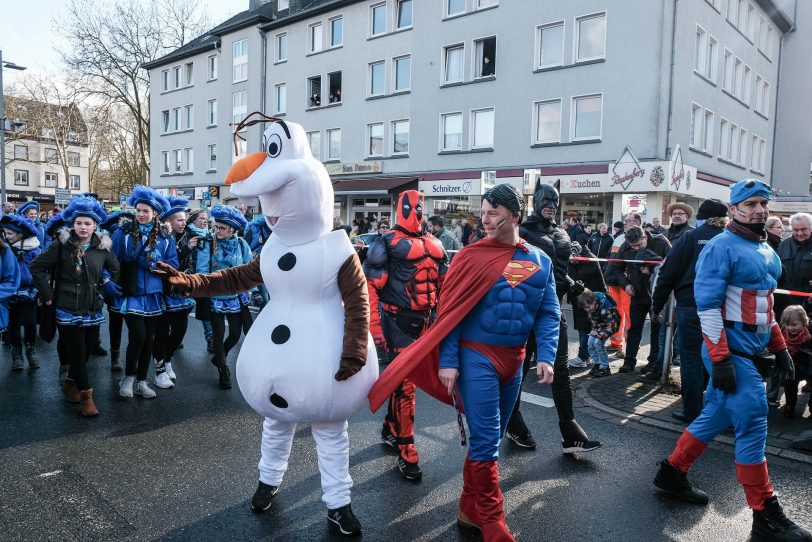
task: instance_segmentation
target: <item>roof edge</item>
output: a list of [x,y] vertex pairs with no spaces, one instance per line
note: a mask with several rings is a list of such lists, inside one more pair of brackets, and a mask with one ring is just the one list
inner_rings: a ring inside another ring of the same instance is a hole
[[180,54],[170,53],[158,59],[142,64],[141,68],[148,70],[177,62],[177,61],[186,59],[208,50],[219,48],[220,42],[219,36],[217,36],[218,39],[206,44],[202,44]]
[[339,8],[364,1],[365,0],[337,0],[319,5],[311,9],[306,9],[286,16],[282,16],[275,19],[259,25],[259,30],[263,32],[277,28],[283,27],[295,22]]
[[795,23],[777,2],[776,0],[755,0],[759,5],[767,14],[770,18],[779,28],[784,33],[795,30]]

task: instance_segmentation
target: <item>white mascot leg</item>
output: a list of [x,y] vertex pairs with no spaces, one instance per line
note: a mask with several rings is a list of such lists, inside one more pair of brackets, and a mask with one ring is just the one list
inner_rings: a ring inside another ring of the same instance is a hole
[[349,439],[347,429],[348,425],[347,421],[316,423],[311,424],[312,435],[316,443],[323,495],[322,499],[328,509],[336,509],[351,503],[350,490],[353,483],[349,473]]
[[281,421],[266,417],[263,423],[263,428],[261,446],[261,457],[258,466],[260,475],[259,480],[266,484],[278,487],[281,483],[288,466],[288,461],[293,441],[296,423]]

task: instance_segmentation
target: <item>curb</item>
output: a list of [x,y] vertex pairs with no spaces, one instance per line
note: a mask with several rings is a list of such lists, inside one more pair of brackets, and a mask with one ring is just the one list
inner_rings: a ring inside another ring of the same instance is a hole
[[[634,422],[679,434],[684,431],[685,426],[675,423],[660,420],[638,414],[625,412],[606,405],[592,397],[588,389],[594,381],[588,379],[578,386],[574,393],[590,406],[619,418],[624,422]],[[793,450],[783,449],[774,446],[766,445],[766,455],[790,460],[805,464],[812,465],[812,455],[798,452]],[[715,437],[714,442],[734,447],[735,439],[727,435],[720,434]]]

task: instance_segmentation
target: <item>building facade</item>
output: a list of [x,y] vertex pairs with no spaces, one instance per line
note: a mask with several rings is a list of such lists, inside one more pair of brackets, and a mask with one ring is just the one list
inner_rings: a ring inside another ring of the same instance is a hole
[[[400,190],[417,187],[427,193],[429,213],[477,214],[482,192],[497,182],[510,182],[531,196],[536,180],[561,184],[564,214],[579,215],[591,223],[617,219],[621,213],[636,209],[649,218],[662,217],[667,204],[682,200],[695,205],[709,196],[725,199],[730,182],[747,176],[768,179],[772,168],[781,37],[793,28],[793,20],[772,0],[685,0],[678,2],[583,0],[579,2],[472,0],[397,0],[300,2],[292,0],[280,9],[275,0],[256,8],[252,26],[233,31],[217,30],[211,49],[180,51],[149,65],[152,86],[152,183],[161,188],[195,187],[195,194],[222,182],[235,154],[225,123],[257,109],[304,125],[314,156],[324,162],[335,184],[335,214],[346,222],[364,216],[388,216]],[[170,88],[178,66],[182,83],[185,63],[204,64],[213,55],[230,77],[195,85],[163,91],[168,73]],[[211,100],[226,101],[215,127],[184,129],[184,108],[190,104],[199,119]],[[248,40],[248,80],[236,83],[230,70],[236,70],[235,42]],[[259,149],[259,126],[247,129],[247,147],[237,148],[237,155]],[[216,144],[216,159],[199,166],[209,147]],[[190,149],[195,161],[191,171],[184,170],[185,149]],[[162,134],[167,125],[178,133]],[[245,108],[240,93],[246,91]]]

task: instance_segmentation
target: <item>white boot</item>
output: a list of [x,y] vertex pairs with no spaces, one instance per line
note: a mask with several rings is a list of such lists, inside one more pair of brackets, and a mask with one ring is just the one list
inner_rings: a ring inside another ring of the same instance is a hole
[[174,384],[171,379],[168,371],[156,374],[154,384],[158,387],[164,389],[170,389],[174,387]]
[[119,393],[121,397],[133,397],[133,386],[135,382],[135,377],[131,376],[124,376],[120,382]]
[[139,380],[136,381],[134,393],[141,396],[145,399],[150,399],[156,397],[156,393],[148,386],[146,380]]
[[172,368],[172,366],[171,362],[167,362],[166,364],[165,362],[165,367],[166,373],[171,380],[176,380],[176,376]]

